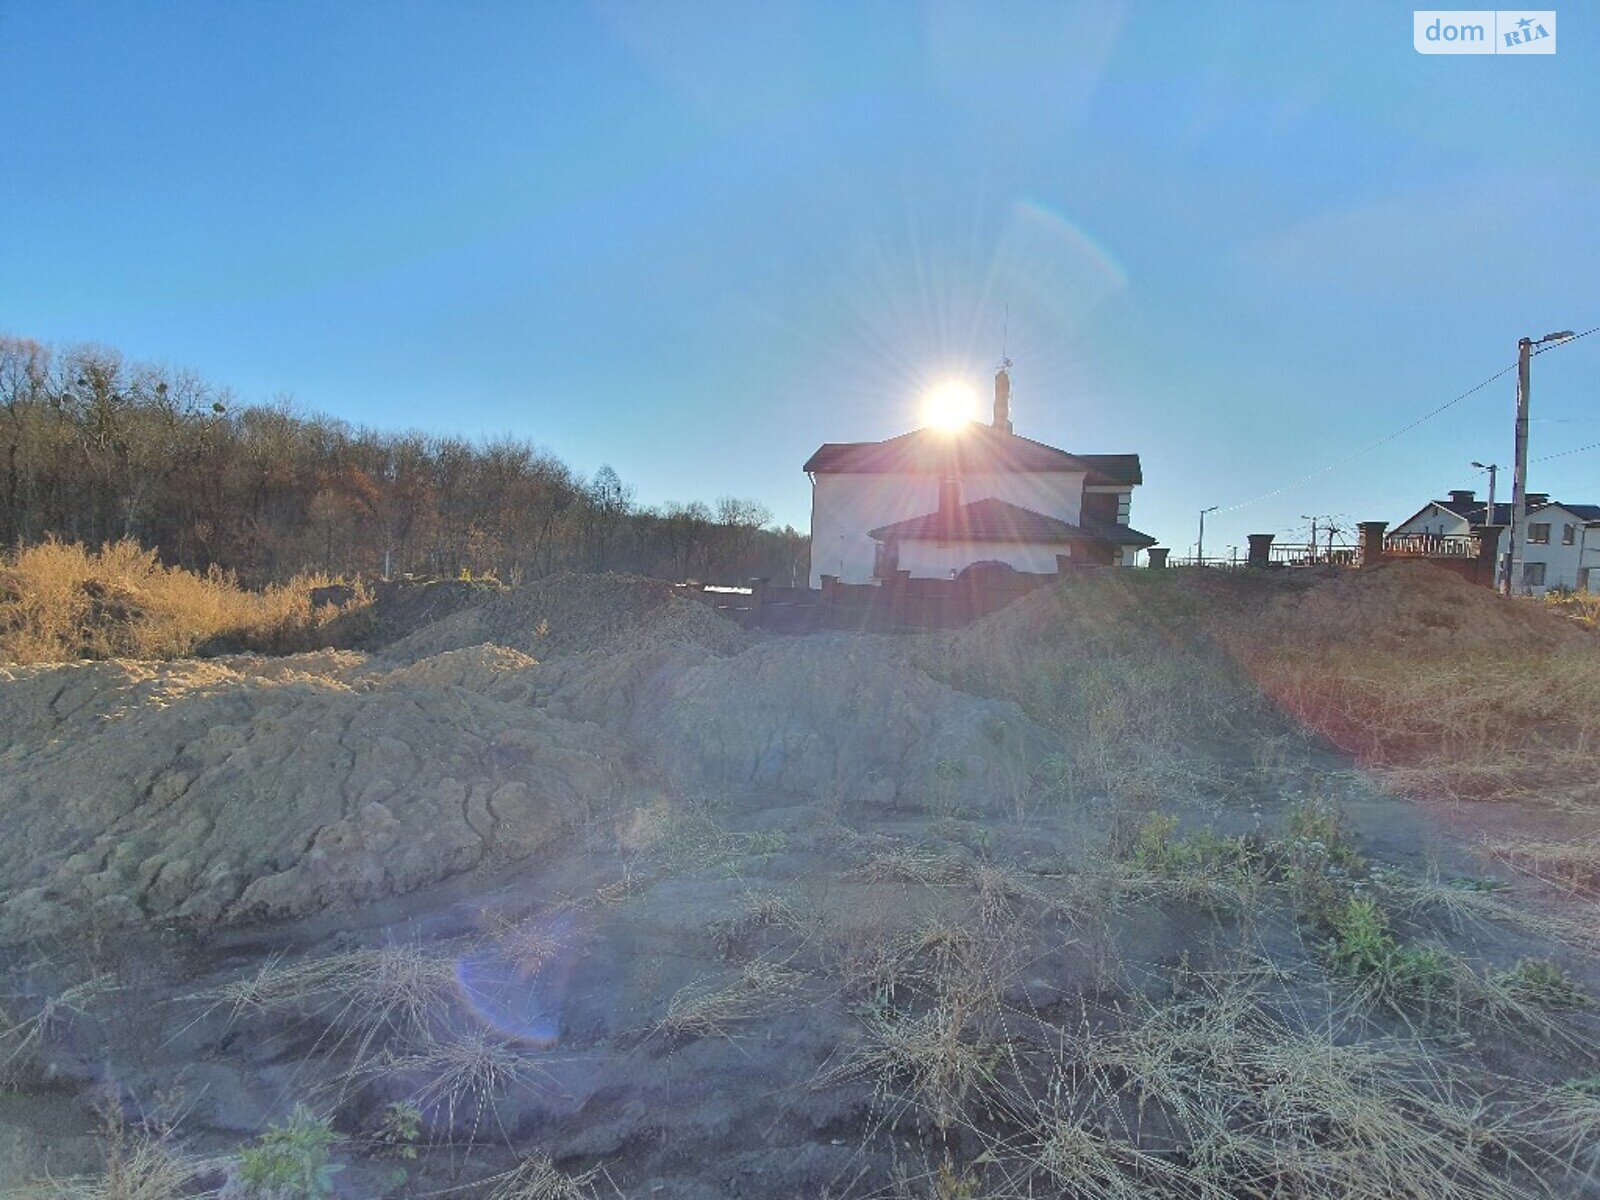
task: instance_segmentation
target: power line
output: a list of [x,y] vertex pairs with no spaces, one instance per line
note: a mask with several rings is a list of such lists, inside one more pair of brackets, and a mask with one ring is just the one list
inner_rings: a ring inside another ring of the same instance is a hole
[[1531,460],[1535,463],[1547,461],[1564,457],[1595,449],[1600,449],[1600,441],[1586,445]]
[[[1368,446],[1287,484],[1249,500],[1232,505],[1220,507],[1214,511],[1225,513],[1249,507],[1321,477],[1380,448],[1487,387],[1516,369],[1518,363],[1514,362],[1486,379]],[[1567,346],[1600,331],[1600,325],[1596,325],[1561,341],[1544,348],[1541,353]],[[1562,453],[1578,453],[1574,450]]]
[[1366,447],[1327,465],[1312,473],[1252,499],[1218,509],[1222,512],[1231,512],[1262,502],[1329,473],[1378,449],[1485,388],[1516,369],[1518,363],[1514,362],[1473,387],[1420,416],[1408,424]]

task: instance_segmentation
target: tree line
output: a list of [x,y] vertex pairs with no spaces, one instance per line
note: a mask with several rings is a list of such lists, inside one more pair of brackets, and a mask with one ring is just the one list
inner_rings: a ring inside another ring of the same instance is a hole
[[763,576],[782,584],[807,576],[808,538],[791,527],[774,528],[761,504],[732,497],[646,508],[609,465],[586,477],[528,441],[510,436],[486,441],[357,427],[322,415],[298,413],[287,404],[247,405],[193,373],[126,361],[115,351],[88,345],[55,350],[34,340],[0,335],[0,546],[27,546],[51,537],[93,545],[128,538],[157,549],[165,562],[198,570],[219,566],[258,586],[310,570],[349,575],[495,576],[510,583],[563,571],[626,571],[673,579],[727,583]]

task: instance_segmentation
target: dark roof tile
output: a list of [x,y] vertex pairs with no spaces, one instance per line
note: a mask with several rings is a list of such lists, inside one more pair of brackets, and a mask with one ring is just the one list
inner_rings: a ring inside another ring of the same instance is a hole
[[1135,485],[1143,482],[1138,455],[1075,455],[987,425],[972,422],[955,433],[927,427],[878,442],[823,444],[803,466],[807,473],[900,473],[946,475],[1031,472],[1084,472],[1090,485]]

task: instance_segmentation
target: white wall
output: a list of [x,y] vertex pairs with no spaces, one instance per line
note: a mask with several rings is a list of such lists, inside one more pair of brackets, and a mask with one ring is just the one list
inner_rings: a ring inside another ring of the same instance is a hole
[[[936,475],[818,473],[813,490],[810,586],[820,588],[822,574],[835,575],[848,584],[872,582],[875,546],[867,531],[906,519],[930,514],[937,510],[939,479]],[[960,504],[994,497],[1075,524],[1079,518],[1084,475],[1074,471],[965,476],[961,479]]]
[[1030,543],[977,543],[957,542],[941,545],[937,541],[919,540],[900,540],[899,547],[898,569],[909,571],[913,578],[947,578],[974,562],[985,561],[1006,562],[1018,571],[1041,574],[1053,574],[1057,571],[1056,555],[1065,549],[1057,544]]
[[[1577,589],[1579,585],[1579,567],[1593,567],[1590,590],[1600,591],[1600,528],[1586,529],[1582,520],[1554,505],[1529,514],[1527,521],[1529,539],[1523,551],[1523,563],[1545,563],[1545,578],[1542,586],[1531,586],[1526,589],[1530,594],[1539,595],[1556,588]],[[1530,539],[1534,524],[1550,524],[1549,544],[1537,544]],[[1574,525],[1574,544],[1563,544],[1563,525]],[[1503,554],[1507,544],[1503,541],[1500,549]],[[1521,576],[1513,581],[1520,588]]]
[[1472,532],[1468,520],[1445,509],[1430,506],[1411,520],[1396,527],[1389,532],[1400,534],[1426,534],[1464,536]]

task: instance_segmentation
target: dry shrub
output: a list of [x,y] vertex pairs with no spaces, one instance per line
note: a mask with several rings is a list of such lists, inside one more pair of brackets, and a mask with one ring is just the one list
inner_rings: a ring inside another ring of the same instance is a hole
[[1549,592],[1542,599],[1542,603],[1547,607],[1584,627],[1591,629],[1600,629],[1600,594],[1585,592]]
[[343,605],[311,606],[311,590],[339,582],[326,576],[309,575],[257,592],[242,588],[233,574],[213,568],[203,574],[161,564],[155,552],[127,539],[92,551],[83,546],[53,540],[17,551],[0,561],[0,661],[27,663],[112,658],[173,658],[213,649],[283,653],[329,645],[336,634],[351,634],[364,621],[371,599],[357,583],[351,599]]

